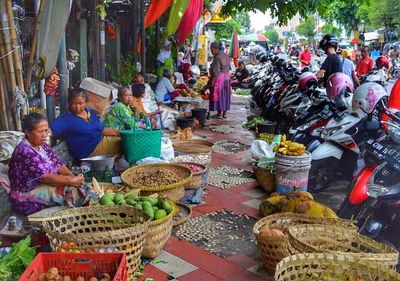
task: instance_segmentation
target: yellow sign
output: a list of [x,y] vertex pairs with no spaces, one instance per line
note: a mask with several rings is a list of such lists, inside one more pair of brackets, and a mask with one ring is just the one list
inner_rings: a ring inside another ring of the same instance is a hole
[[228,19],[229,21],[230,17],[226,17],[220,16],[220,9],[218,9],[214,14],[211,19],[210,22],[211,23],[225,23]]
[[198,51],[199,65],[205,66],[207,63],[207,56],[208,58],[207,49],[207,45],[208,47],[207,40],[207,35],[200,35],[199,38],[199,49]]

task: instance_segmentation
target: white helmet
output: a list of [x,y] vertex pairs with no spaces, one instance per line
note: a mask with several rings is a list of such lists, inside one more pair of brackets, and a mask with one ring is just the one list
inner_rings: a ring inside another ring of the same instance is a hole
[[381,75],[377,74],[371,74],[366,77],[365,82],[374,82],[379,84],[383,86],[385,82],[384,76],[383,78]]
[[383,97],[387,95],[385,88],[377,83],[373,82],[367,82],[358,87],[354,93],[352,101],[352,107],[353,111],[358,111],[356,110],[360,109],[368,114],[373,112],[377,104]]

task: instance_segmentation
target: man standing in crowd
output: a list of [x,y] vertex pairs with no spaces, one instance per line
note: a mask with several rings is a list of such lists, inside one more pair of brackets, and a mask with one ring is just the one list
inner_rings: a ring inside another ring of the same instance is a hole
[[374,61],[373,59],[369,57],[369,51],[368,47],[363,47],[361,52],[362,58],[358,63],[356,69],[357,76],[360,77],[365,74],[366,74],[374,68]]
[[325,87],[328,79],[331,74],[338,72],[342,72],[342,67],[340,59],[336,53],[338,48],[339,40],[335,35],[331,34],[326,34],[319,43],[319,47],[327,53],[327,57],[323,63],[320,69],[316,75],[318,79],[323,78],[323,84]]
[[380,56],[381,56],[381,53],[375,46],[372,50],[370,55],[371,57],[374,61]]
[[310,65],[311,59],[311,53],[309,51],[309,47],[307,44],[303,46],[305,47],[301,53],[300,52],[299,59],[301,63],[301,68],[305,68],[303,67]]
[[355,86],[359,86],[360,84],[360,82],[355,72],[355,68],[354,63],[350,60],[351,56],[351,54],[350,50],[346,49],[345,49],[341,51],[341,58],[340,58],[342,66],[342,72],[352,79],[353,83]]

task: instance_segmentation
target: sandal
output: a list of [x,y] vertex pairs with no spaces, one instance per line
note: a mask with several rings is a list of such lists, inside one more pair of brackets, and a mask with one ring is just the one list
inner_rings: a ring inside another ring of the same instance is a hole
[[224,115],[221,117],[225,119],[229,117],[228,116],[224,114]]

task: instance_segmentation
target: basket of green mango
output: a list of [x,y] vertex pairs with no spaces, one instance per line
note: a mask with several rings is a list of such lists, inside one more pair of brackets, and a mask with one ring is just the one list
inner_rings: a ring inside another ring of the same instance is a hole
[[176,210],[175,203],[167,198],[159,197],[155,194],[148,196],[139,196],[137,190],[135,190],[126,194],[118,193],[107,193],[100,198],[99,203],[101,205],[129,205],[136,209],[144,211],[151,219],[146,236],[142,254],[142,257],[149,258],[154,258],[158,256],[168,240],[172,233],[173,219]]

